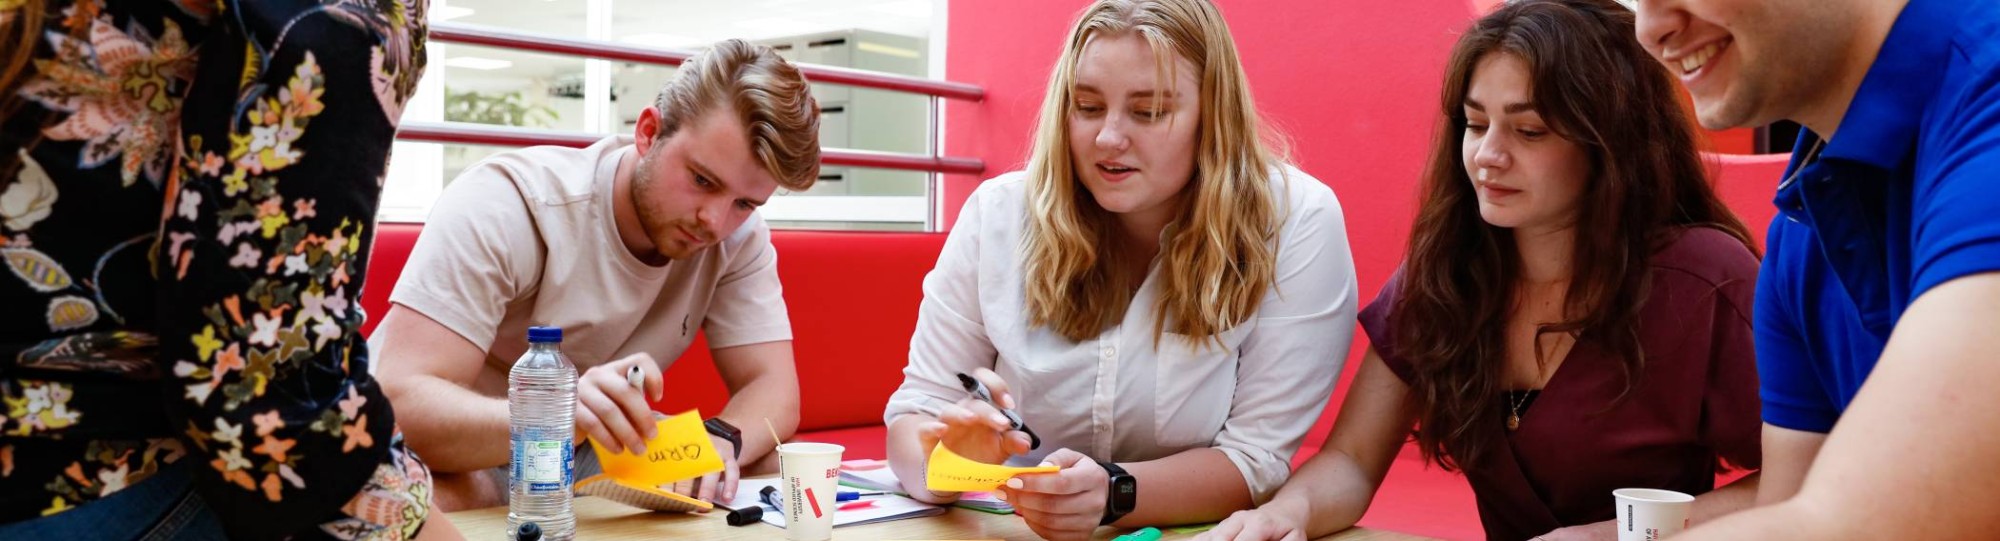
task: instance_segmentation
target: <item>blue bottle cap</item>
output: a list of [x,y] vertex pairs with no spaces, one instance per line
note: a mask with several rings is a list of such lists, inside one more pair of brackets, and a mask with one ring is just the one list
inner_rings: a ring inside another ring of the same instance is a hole
[[562,328],[550,326],[535,326],[528,329],[528,341],[531,343],[560,343],[563,338]]

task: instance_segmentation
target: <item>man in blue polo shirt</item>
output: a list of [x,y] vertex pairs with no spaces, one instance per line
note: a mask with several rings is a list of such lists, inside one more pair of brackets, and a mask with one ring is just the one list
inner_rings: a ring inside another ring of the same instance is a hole
[[1788,118],[1806,127],[1775,199],[1781,213],[1770,226],[1754,315],[1766,429],[1759,503],[1768,504],[1689,532],[1689,538],[1856,538],[1991,539],[2000,534],[2000,464],[1992,460],[2000,446],[2000,3],[1992,0],[1639,0],[1638,39],[1691,90],[1702,125],[1712,129],[1753,126]]

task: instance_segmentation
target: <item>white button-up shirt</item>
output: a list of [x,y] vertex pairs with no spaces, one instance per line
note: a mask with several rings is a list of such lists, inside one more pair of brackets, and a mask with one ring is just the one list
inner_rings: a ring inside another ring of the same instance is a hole
[[1274,172],[1272,184],[1278,219],[1276,282],[1247,321],[1219,334],[1223,346],[1166,332],[1155,347],[1154,326],[1160,268],[1153,266],[1121,321],[1096,337],[1078,342],[1027,322],[1022,250],[1026,219],[1026,173],[1014,172],[986,182],[969,198],[933,269],[924,280],[924,294],[904,381],[886,407],[885,423],[909,413],[938,414],[943,407],[967,396],[955,376],[988,366],[1008,381],[1024,421],[1042,440],[1041,447],[1009,463],[1031,466],[1056,449],[1071,448],[1099,460],[1126,462],[1153,460],[1194,448],[1215,447],[1231,459],[1259,504],[1267,500],[1290,475],[1289,459],[1328,401],[1347,354],[1355,325],[1357,285],[1340,205],[1328,186],[1288,165]]

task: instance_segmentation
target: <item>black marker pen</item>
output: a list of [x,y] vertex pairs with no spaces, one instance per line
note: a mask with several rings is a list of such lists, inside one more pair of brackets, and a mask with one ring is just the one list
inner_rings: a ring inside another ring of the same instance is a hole
[[973,377],[959,372],[957,376],[965,390],[973,396],[987,403],[997,409],[1009,420],[1010,428],[1024,432],[1031,437],[1031,450],[1039,448],[1040,442],[1039,437],[1030,429],[1026,425],[1019,415],[1012,409],[1002,408],[997,404],[987,388],[980,381]]

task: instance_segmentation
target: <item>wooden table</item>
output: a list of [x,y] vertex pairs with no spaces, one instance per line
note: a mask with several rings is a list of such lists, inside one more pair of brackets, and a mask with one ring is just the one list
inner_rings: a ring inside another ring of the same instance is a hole
[[[578,524],[577,541],[620,540],[693,540],[718,541],[783,540],[784,530],[762,523],[738,527],[727,525],[720,510],[706,514],[655,513],[592,497],[579,497],[575,502]],[[1019,517],[953,508],[943,515],[837,528],[833,530],[835,541],[921,540],[1039,540]],[[470,541],[494,541],[507,539],[506,507],[498,507],[448,513],[449,519]],[[1390,532],[1355,528],[1322,538],[1318,541],[1418,541],[1430,538]],[[1127,532],[1102,527],[1093,539],[1106,540]],[[1194,536],[1168,534],[1164,540],[1189,539]]]

